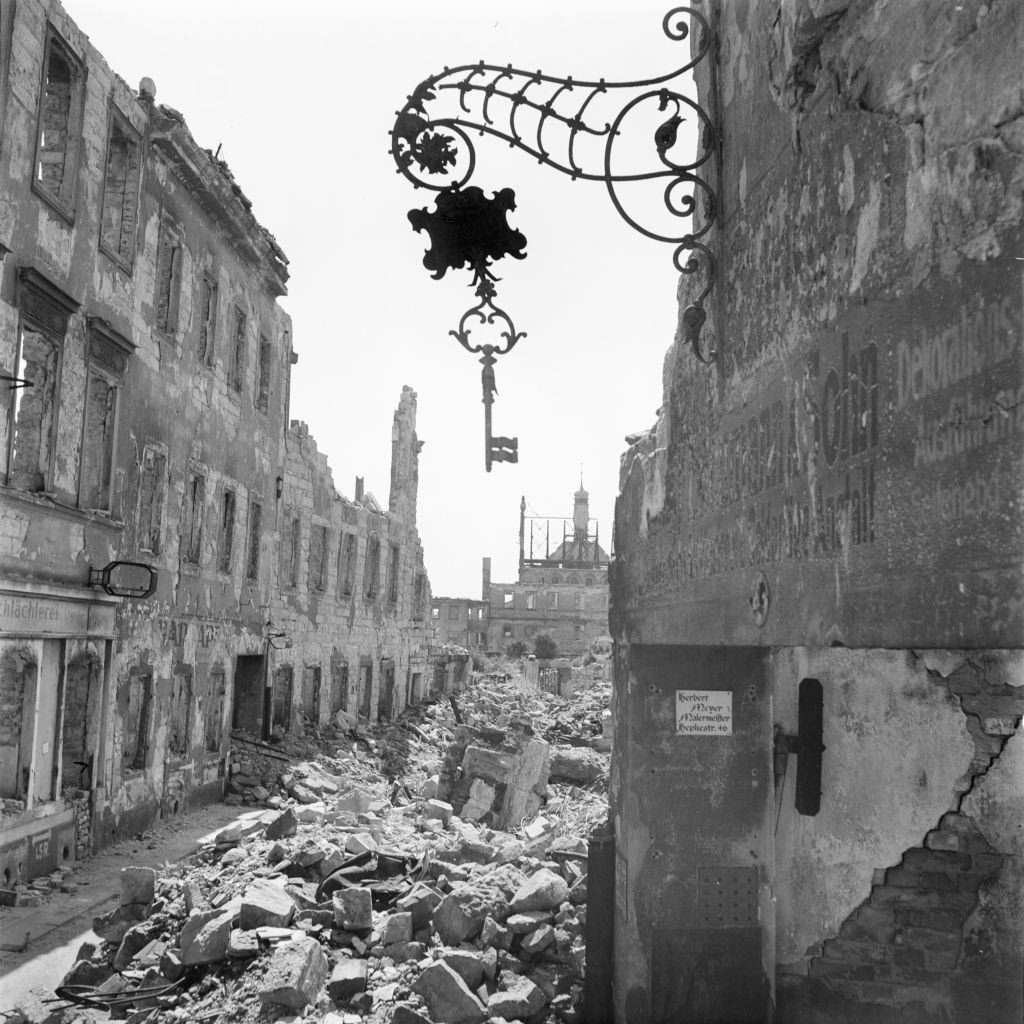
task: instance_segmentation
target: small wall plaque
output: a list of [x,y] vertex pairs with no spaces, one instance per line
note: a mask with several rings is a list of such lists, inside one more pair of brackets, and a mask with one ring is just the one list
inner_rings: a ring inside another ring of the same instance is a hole
[[676,735],[687,735],[732,736],[732,691],[718,691],[676,690]]

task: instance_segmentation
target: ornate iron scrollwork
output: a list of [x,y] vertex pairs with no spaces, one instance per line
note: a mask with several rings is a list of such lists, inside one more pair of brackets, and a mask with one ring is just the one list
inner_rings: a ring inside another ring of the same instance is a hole
[[[439,193],[435,215],[420,210],[409,213],[415,227],[427,226],[436,250],[439,244],[427,220],[432,217],[444,220],[452,211],[479,204],[484,194],[468,184],[478,162],[471,134],[489,135],[531,155],[539,162],[574,179],[604,182],[614,207],[628,224],[649,238],[674,245],[673,263],[682,275],[703,275],[703,287],[683,313],[684,336],[701,362],[712,362],[717,353],[701,349],[699,334],[705,318],[704,303],[716,280],[716,257],[705,241],[718,216],[716,194],[702,171],[718,149],[718,131],[710,115],[680,88],[680,79],[704,59],[711,47],[712,33],[705,15],[691,7],[676,7],[665,16],[662,28],[669,38],[681,42],[690,36],[692,24],[698,30],[689,61],[665,76],[628,82],[580,81],[483,62],[449,68],[419,84],[397,115],[390,148],[398,169],[413,184]],[[489,271],[492,261],[508,254],[521,259],[525,254],[504,236],[494,249],[470,244],[461,257],[432,252],[423,261],[439,278],[447,267],[471,266],[479,304],[465,313],[454,336],[470,351],[506,352],[523,335],[516,332],[507,314],[493,304],[495,277]],[[626,206],[623,186],[652,181],[662,186],[662,205],[670,217],[688,220],[687,230],[674,231],[651,226]],[[644,165],[637,169],[621,169],[616,155],[627,152],[635,158],[637,150],[623,143],[635,123],[644,122],[649,133],[651,118],[635,117],[642,109],[655,111],[659,122],[643,147]],[[507,327],[504,346],[470,347],[467,324],[473,320],[489,324],[499,321]],[[690,118],[697,124],[697,151],[683,160],[672,156],[684,122]],[[489,201],[505,212],[514,208],[513,192],[503,188]],[[610,103],[617,112],[608,121],[596,115]],[[494,228],[498,223],[492,211],[479,215]],[[502,215],[501,227],[524,242],[520,233],[508,228]],[[692,219],[700,204],[701,219],[696,228]]]

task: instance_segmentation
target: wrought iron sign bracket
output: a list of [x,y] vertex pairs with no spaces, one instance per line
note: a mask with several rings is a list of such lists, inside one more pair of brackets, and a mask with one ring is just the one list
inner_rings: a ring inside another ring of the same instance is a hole
[[[667,75],[629,82],[577,81],[483,62],[448,68],[421,83],[398,112],[391,133],[391,152],[399,171],[415,186],[437,192],[434,210],[412,209],[408,216],[415,230],[427,230],[432,242],[422,261],[438,280],[449,269],[470,268],[477,303],[464,313],[452,335],[471,353],[481,355],[486,434],[485,461],[488,472],[495,461],[518,462],[518,439],[491,435],[491,410],[496,392],[494,366],[497,356],[507,353],[525,333],[517,332],[508,314],[495,304],[497,277],[490,271],[493,263],[507,255],[523,260],[526,237],[507,223],[507,214],[515,209],[514,190],[502,187],[488,199],[480,188],[467,185],[477,164],[471,134],[492,136],[571,178],[602,182],[616,210],[629,225],[650,239],[674,245],[672,261],[679,272],[701,282],[700,291],[682,313],[683,337],[701,363],[714,362],[717,351],[701,347],[700,332],[706,317],[704,304],[715,283],[718,264],[707,237],[720,216],[716,191],[707,179],[707,166],[720,170],[720,135],[714,119],[683,90],[681,79],[711,53],[711,64],[716,58],[712,28],[704,14],[692,7],[676,7],[667,13],[661,26],[670,40],[683,41],[696,29],[689,61]],[[659,188],[667,216],[686,220],[686,230],[648,226],[625,196],[631,188],[647,184]],[[696,150],[679,157],[676,150],[686,120],[695,128]],[[622,153],[635,161],[639,151],[622,140],[637,133],[645,131],[640,168],[622,166]],[[470,341],[472,330],[488,334],[487,342]],[[717,89],[716,68],[710,67],[711,93]],[[614,114],[607,120],[600,113],[610,103]]]

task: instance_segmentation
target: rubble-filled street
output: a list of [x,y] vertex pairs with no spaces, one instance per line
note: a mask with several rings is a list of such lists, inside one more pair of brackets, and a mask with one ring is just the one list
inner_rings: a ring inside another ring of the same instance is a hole
[[233,748],[227,802],[265,805],[265,812],[222,830],[192,857],[171,866],[123,868],[119,905],[93,922],[98,941],[84,943],[45,1017],[12,1011],[7,1020],[247,1021],[308,1018],[333,1024],[404,1024],[579,1020],[585,968],[588,833],[606,819],[610,686],[602,680],[565,698],[532,689],[521,676],[494,675],[457,694],[437,695],[390,723],[373,726],[339,712],[336,725],[280,748],[246,741]]

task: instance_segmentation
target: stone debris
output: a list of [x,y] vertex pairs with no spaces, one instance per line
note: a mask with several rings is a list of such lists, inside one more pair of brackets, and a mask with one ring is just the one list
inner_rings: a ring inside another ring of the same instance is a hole
[[[157,872],[147,868],[124,868],[120,905],[94,922],[101,944],[86,944],[56,993],[78,1004],[66,1019],[78,1024],[100,1019],[88,1003],[103,998],[112,1017],[138,1022],[298,1020],[295,1014],[338,1024],[471,1024],[579,1022],[585,957],[587,834],[608,816],[604,788],[608,757],[590,742],[607,733],[608,685],[577,692],[569,699],[516,687],[514,677],[506,693],[498,682],[459,693],[459,719],[447,702],[424,702],[377,731],[359,722],[315,752],[306,743],[295,763],[276,761],[273,776],[248,757],[232,768],[232,792],[251,803],[261,788],[267,810],[223,830],[190,860]],[[568,763],[601,767],[574,774],[586,786],[561,784]]]

